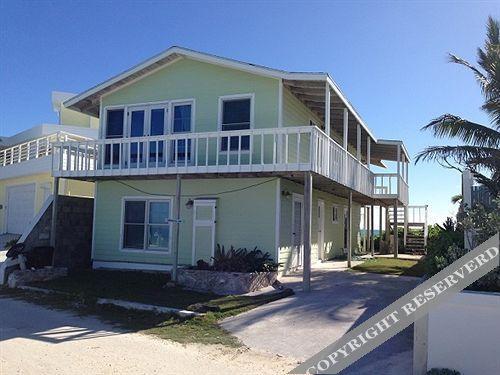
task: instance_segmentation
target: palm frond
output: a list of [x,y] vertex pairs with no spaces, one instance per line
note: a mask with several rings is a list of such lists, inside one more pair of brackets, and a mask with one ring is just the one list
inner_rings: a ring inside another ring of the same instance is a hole
[[446,137],[459,139],[468,144],[474,146],[496,148],[500,148],[500,132],[494,129],[466,120],[454,115],[449,114],[445,114],[433,120],[421,129],[424,130],[430,130],[436,138],[441,138]]
[[471,159],[475,161],[475,166],[480,168],[483,167],[489,169],[497,163],[500,158],[500,150],[495,148],[480,147],[474,146],[431,146],[422,151],[416,156],[415,163],[422,161],[434,161],[438,162],[443,161],[447,163],[451,160],[460,165],[467,166]]

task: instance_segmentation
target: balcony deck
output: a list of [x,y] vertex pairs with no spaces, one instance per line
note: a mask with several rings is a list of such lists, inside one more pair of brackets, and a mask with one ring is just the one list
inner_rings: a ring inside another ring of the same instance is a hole
[[401,176],[394,174],[375,174],[317,127],[305,126],[301,127],[268,128],[219,132],[173,134],[157,136],[92,140],[72,142],[53,142],[53,161],[52,168],[54,176],[94,181],[99,179],[114,178],[130,178],[164,176],[180,174],[191,175],[249,174],[290,176],[297,172],[311,171],[320,179],[322,184],[330,182],[341,187],[351,189],[366,198],[384,200],[398,200],[403,204],[408,204],[408,186]]

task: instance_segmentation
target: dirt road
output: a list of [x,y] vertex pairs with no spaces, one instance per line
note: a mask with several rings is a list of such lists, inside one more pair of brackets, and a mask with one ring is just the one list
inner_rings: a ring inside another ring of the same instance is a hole
[[282,358],[243,349],[230,349],[223,347],[196,345],[184,345],[136,333],[125,332],[93,318],[75,316],[68,312],[56,311],[32,304],[10,299],[0,298],[0,374],[176,374],[285,374],[294,367],[295,362]]

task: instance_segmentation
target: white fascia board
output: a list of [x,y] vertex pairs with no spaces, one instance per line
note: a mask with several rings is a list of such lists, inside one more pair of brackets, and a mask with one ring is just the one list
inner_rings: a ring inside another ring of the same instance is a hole
[[277,79],[306,80],[324,80],[328,77],[326,73],[313,73],[287,72],[266,67],[251,64],[200,52],[180,47],[174,46],[161,53],[156,55],[149,59],[109,79],[74,97],[64,102],[65,107],[69,107],[75,104],[81,100],[131,75],[152,64],[173,54],[179,54],[191,59],[231,68]]

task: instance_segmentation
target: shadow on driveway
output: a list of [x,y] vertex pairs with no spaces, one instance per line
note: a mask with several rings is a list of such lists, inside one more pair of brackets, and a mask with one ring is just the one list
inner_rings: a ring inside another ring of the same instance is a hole
[[[421,280],[416,278],[376,274],[367,274],[348,271],[321,269],[312,271],[312,291],[308,293],[301,292],[301,274],[282,277],[281,282],[297,291],[295,296],[279,300],[223,321],[222,326],[237,336],[249,347],[295,358],[299,360],[305,360],[341,337],[348,331],[366,320],[415,287]],[[385,374],[402,374],[411,373],[412,361],[413,327],[411,326],[364,357],[342,373],[347,374],[375,374],[377,369]]]

